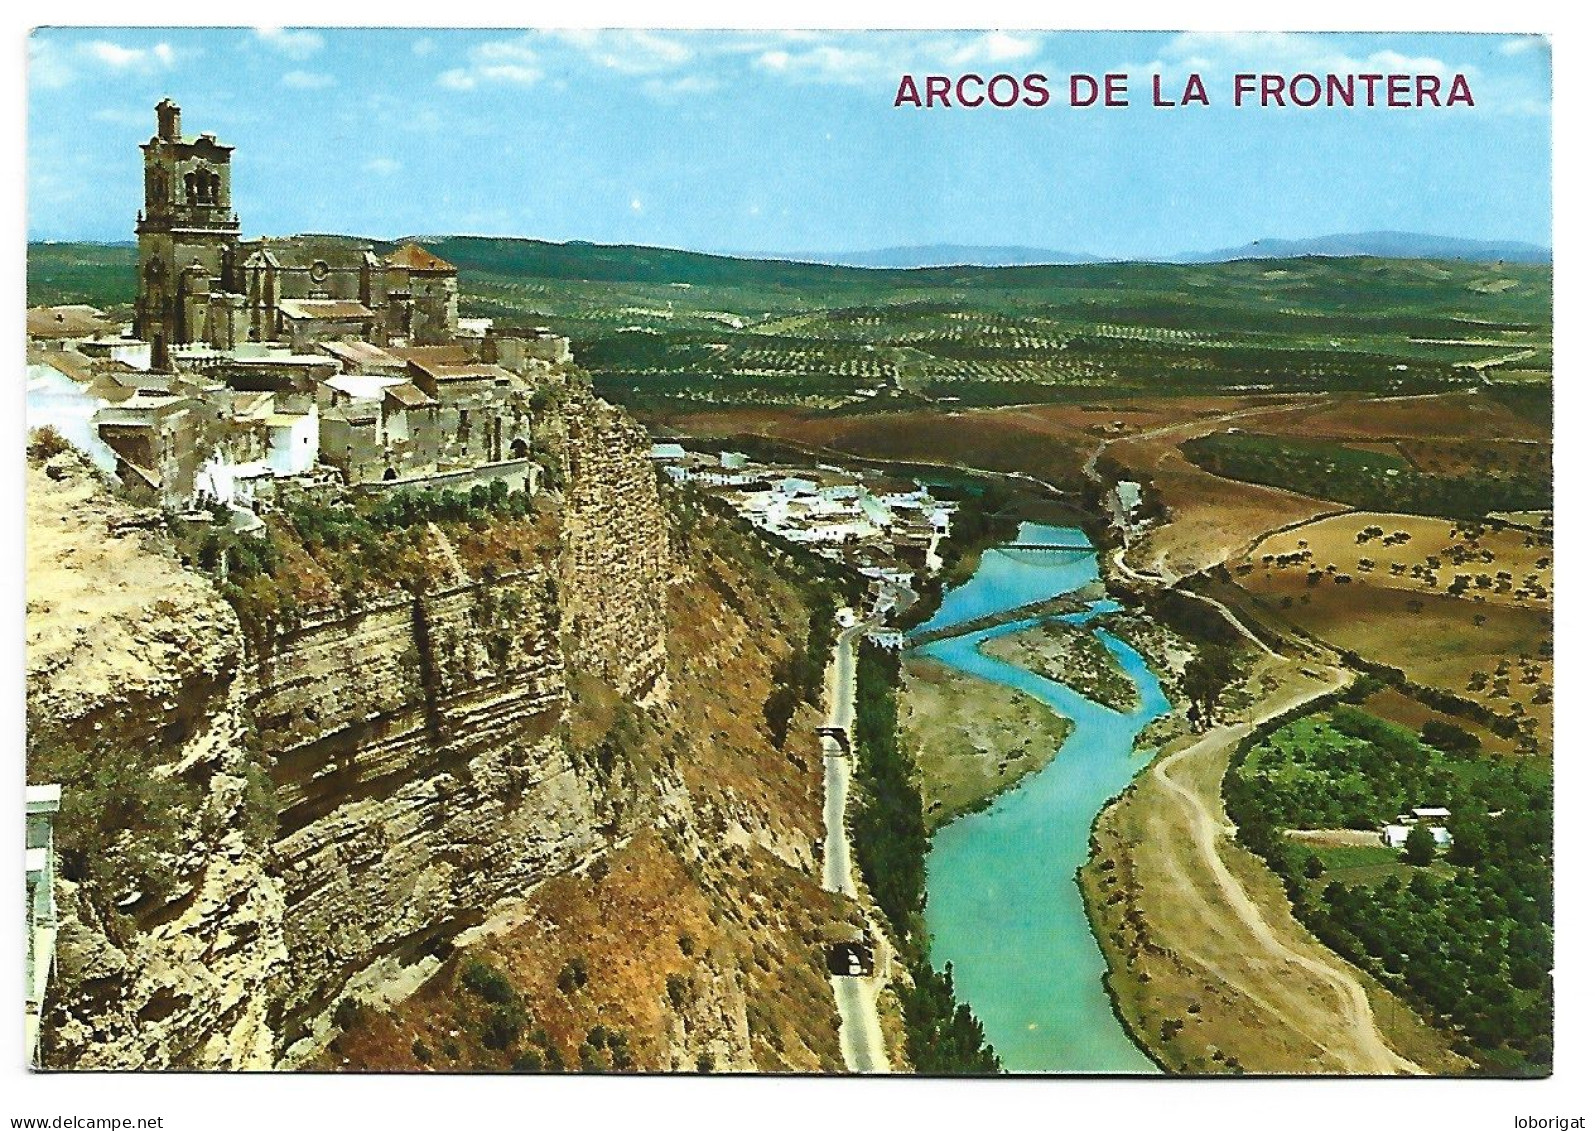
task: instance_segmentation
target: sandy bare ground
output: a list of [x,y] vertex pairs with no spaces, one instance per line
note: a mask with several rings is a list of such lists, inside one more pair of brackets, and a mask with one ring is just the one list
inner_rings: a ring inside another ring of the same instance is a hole
[[920,774],[927,826],[932,830],[975,808],[1051,761],[1070,731],[1070,724],[1030,696],[960,672],[933,659],[912,656],[903,663],[903,738]]
[[1377,846],[1383,843],[1380,833],[1374,830],[1352,829],[1287,829],[1281,831],[1282,835],[1306,844],[1334,847],[1365,846]]
[[1235,746],[1255,725],[1328,693],[1350,681],[1341,669],[1301,668],[1278,663],[1267,666],[1275,688],[1262,692],[1250,718],[1213,729],[1159,760],[1126,796],[1106,811],[1095,833],[1097,851],[1083,881],[1105,938],[1115,996],[1129,1024],[1168,1067],[1181,1072],[1225,1071],[1392,1075],[1463,1067],[1408,1010],[1316,941],[1291,915],[1279,883],[1262,862],[1234,844],[1220,797],[1222,775]]

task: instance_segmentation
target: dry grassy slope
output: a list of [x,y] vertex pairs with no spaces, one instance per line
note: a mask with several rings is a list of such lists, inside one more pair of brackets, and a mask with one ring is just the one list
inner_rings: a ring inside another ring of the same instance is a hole
[[[1230,573],[1249,596],[1254,614],[1263,610],[1334,645],[1402,670],[1415,682],[1455,693],[1499,714],[1519,713],[1532,721],[1541,750],[1549,750],[1554,706],[1551,695],[1555,663],[1540,650],[1552,639],[1553,537],[1549,530],[1508,528],[1496,531],[1436,518],[1384,513],[1354,512],[1300,526],[1262,539],[1250,553],[1229,562]],[[1357,539],[1369,527],[1405,537],[1393,544],[1380,537]],[[1462,595],[1451,595],[1452,582],[1459,578],[1467,583]],[[1497,582],[1480,588],[1478,579]]]
[[[416,1049],[425,1046],[433,1069],[506,1069],[540,1026],[569,1068],[577,1066],[584,1037],[596,1025],[623,1032],[637,1069],[841,1071],[834,1006],[821,963],[822,942],[847,934],[844,904],[818,887],[814,848],[822,833],[820,772],[809,730],[818,715],[801,710],[785,750],[774,749],[759,720],[773,665],[803,633],[805,614],[794,593],[771,577],[749,579],[698,543],[669,599],[668,702],[650,712],[641,757],[658,765],[656,813],[632,838],[599,855],[586,869],[543,883],[447,964],[417,994],[387,1014],[366,1013],[323,1057],[320,1066],[376,1070],[420,1070]],[[503,971],[525,1004],[527,1034],[507,1049],[489,1049],[480,1037],[491,1006],[459,984],[460,973],[474,960]],[[582,687],[573,732],[601,733],[616,704],[590,685]],[[561,990],[559,973],[576,958],[586,965],[586,984]]]

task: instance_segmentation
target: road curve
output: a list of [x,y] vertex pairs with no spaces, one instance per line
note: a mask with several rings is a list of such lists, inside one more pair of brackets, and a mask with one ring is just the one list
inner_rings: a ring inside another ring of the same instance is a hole
[[[1185,761],[1238,741],[1251,727],[1240,723],[1211,730],[1199,741],[1154,764],[1149,779],[1178,802],[1187,819],[1200,864],[1207,870],[1227,905],[1263,951],[1324,982],[1334,994],[1344,1016],[1352,1047],[1339,1054],[1349,1072],[1379,1075],[1424,1074],[1423,1068],[1392,1050],[1384,1041],[1364,987],[1354,976],[1289,943],[1276,934],[1240,882],[1224,862],[1218,849],[1219,839],[1229,833],[1199,794],[1177,776]],[[1270,710],[1270,719],[1336,689],[1317,687],[1293,697]],[[1340,686],[1347,679],[1346,673],[1340,671]]]

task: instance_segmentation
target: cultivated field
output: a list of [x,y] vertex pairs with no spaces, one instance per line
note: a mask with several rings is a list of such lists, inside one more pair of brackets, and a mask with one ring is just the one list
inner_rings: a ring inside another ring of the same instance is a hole
[[1310,523],[1269,537],[1231,563],[1230,573],[1254,598],[1268,602],[1280,617],[1338,647],[1402,670],[1412,681],[1458,694],[1498,714],[1520,718],[1529,739],[1524,749],[1548,750],[1552,711],[1551,596],[1553,572],[1551,536],[1544,530],[1456,523],[1417,516],[1356,513]]
[[[461,270],[462,315],[493,318],[502,325],[542,324],[569,335],[602,394],[638,408],[777,404],[820,411],[957,403],[963,406],[1085,401],[1179,394],[1348,391],[1417,393],[1471,387],[1486,370],[1498,381],[1540,374],[1550,367],[1549,266],[1363,259],[1304,259],[1185,265],[1147,264],[875,270],[713,256],[665,249],[449,236],[423,242]],[[52,243],[29,249],[29,304],[87,301],[126,314],[135,288],[130,247]]]
[[[1249,728],[1233,723],[1169,746],[1163,757],[1099,818],[1093,833],[1093,857],[1080,876],[1109,965],[1109,982],[1122,1013],[1149,1051],[1169,1070],[1184,1073],[1344,1073],[1391,1074],[1457,1071],[1466,1066],[1446,1049],[1444,1040],[1377,983],[1327,950],[1293,918],[1283,889],[1261,860],[1230,841],[1218,786],[1234,745]],[[1342,679],[1277,667],[1261,669],[1251,691],[1259,720],[1331,690]]]

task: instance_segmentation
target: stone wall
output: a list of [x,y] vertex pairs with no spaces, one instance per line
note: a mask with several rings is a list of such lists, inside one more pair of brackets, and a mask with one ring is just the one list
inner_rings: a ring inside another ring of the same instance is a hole
[[489,486],[495,482],[502,482],[512,491],[536,492],[540,486],[542,467],[530,458],[509,460],[438,474],[421,474],[390,480],[381,480],[357,484],[355,490],[363,494],[374,495],[388,494],[396,490],[467,491],[476,485]]

